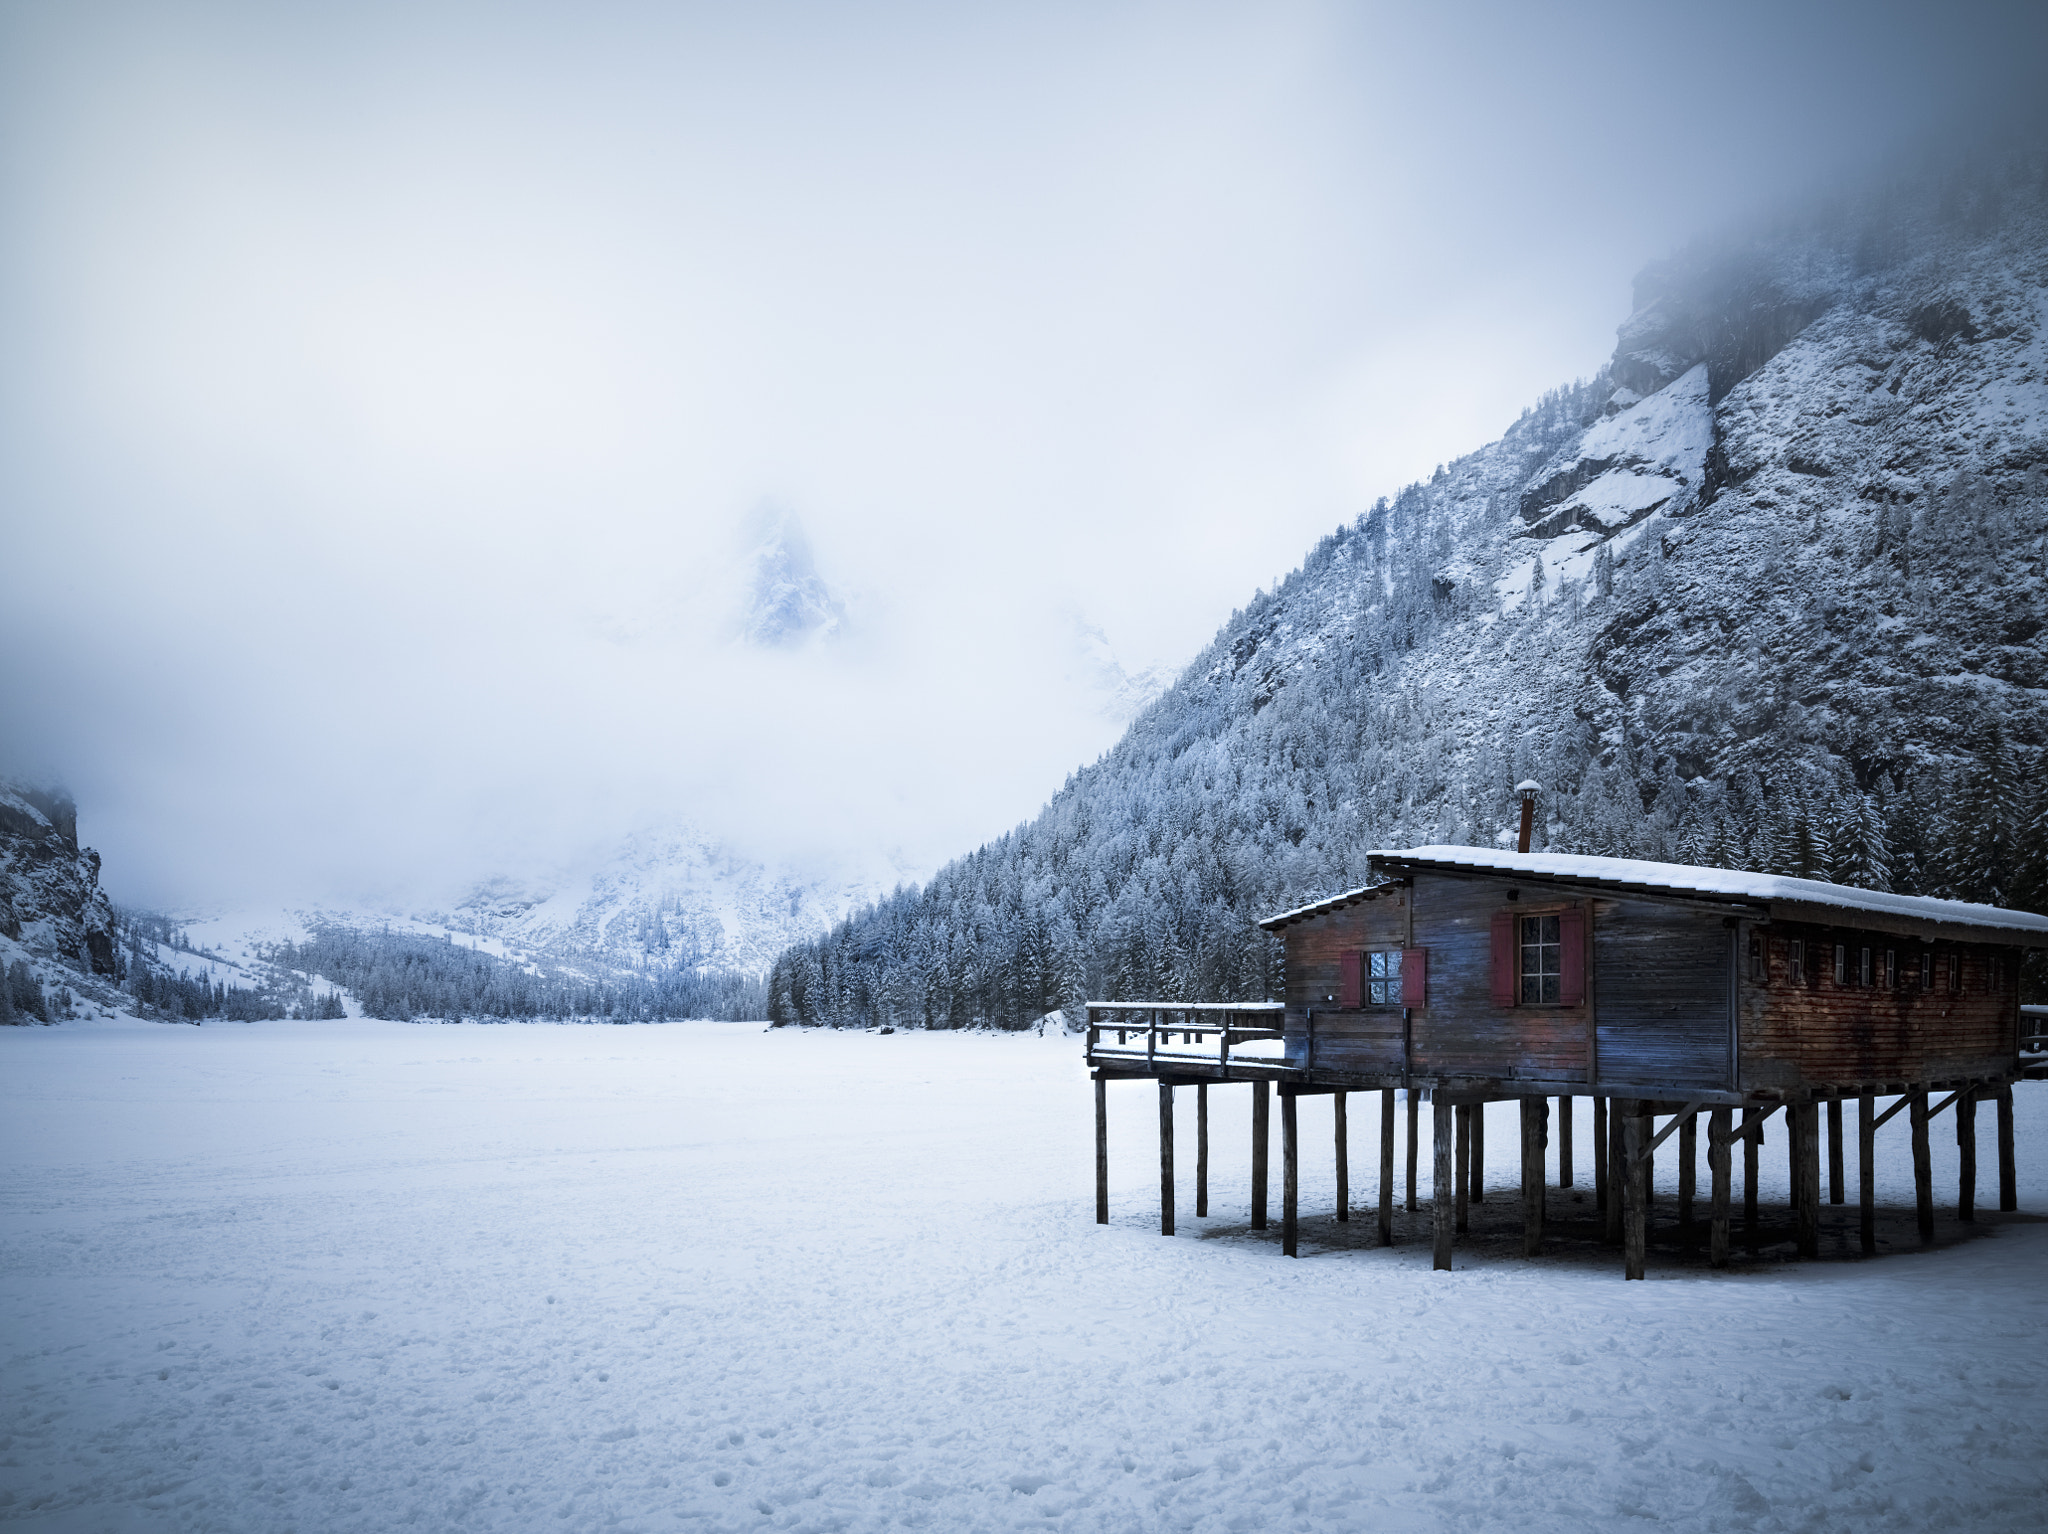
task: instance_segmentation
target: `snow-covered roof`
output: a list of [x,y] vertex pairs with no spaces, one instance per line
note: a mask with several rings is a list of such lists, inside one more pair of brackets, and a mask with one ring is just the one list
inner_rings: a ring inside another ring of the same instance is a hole
[[[1967,902],[1874,891],[1803,878],[1631,859],[1548,853],[1518,853],[1480,847],[1432,845],[1408,849],[1375,850],[1368,854],[1370,866],[1387,874],[1432,869],[1495,873],[1547,881],[1765,905],[1776,902],[1820,905],[1916,921],[1980,927],[2048,939],[2048,916]],[[1371,886],[1267,919],[1261,925],[1268,928],[1340,906],[1384,886]]]
[[1271,931],[1294,921],[1337,910],[1390,891],[1398,887],[1392,880],[1343,892],[1263,919],[1257,925]]

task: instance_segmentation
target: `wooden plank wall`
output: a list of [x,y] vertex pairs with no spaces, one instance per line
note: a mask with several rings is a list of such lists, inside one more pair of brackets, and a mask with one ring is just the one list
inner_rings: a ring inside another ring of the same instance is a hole
[[1558,911],[1571,902],[1539,898],[1534,888],[1521,891],[1523,899],[1511,904],[1506,897],[1511,881],[1418,875],[1414,889],[1416,946],[1429,950],[1428,1005],[1414,1014],[1414,1069],[1430,1073],[1585,1082],[1590,1064],[1590,1011],[1588,1007],[1535,1006],[1495,1007],[1491,992],[1491,925],[1494,912],[1510,908],[1523,915]]
[[1396,885],[1387,892],[1332,913],[1295,924],[1282,931],[1285,944],[1287,1058],[1294,1065],[1307,1059],[1307,1011],[1314,1009],[1315,1061],[1317,1067],[1377,1073],[1399,1071],[1402,1064],[1403,1013],[1399,1005],[1341,1010],[1333,999],[1340,996],[1339,957],[1343,952],[1407,947],[1409,889]]
[[[1744,1089],[1887,1081],[1917,1082],[2002,1073],[2015,1068],[2018,1023],[2018,949],[1951,942],[1924,943],[1896,934],[1790,923],[1743,926],[1741,944],[1741,1075]],[[1749,976],[1748,942],[1753,935],[1763,941],[1768,977],[1759,983]],[[1849,948],[1850,985],[1837,986],[1831,958],[1837,942]],[[1789,943],[1807,944],[1804,983],[1792,982]],[[1864,945],[1872,948],[1873,986],[1857,984],[1857,962]],[[1962,960],[1961,991],[1947,989],[1947,964],[1952,953]],[[1934,958],[1934,986],[1924,991],[1918,981],[1921,954]],[[1883,985],[1886,950],[1895,956],[1896,984]],[[2003,984],[1997,985],[1997,965],[2003,960]]]
[[1593,982],[1598,1013],[1598,1076],[1601,1081],[1732,1090],[1732,950],[1736,934],[1718,913],[1640,900],[1600,898],[1593,902]]

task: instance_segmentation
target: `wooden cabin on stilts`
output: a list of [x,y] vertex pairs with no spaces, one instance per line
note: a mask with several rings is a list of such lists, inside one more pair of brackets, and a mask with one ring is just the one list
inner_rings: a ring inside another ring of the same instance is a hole
[[[1174,1092],[1197,1091],[1196,1215],[1207,1212],[1209,1089],[1243,1083],[1252,1095],[1252,1228],[1266,1228],[1270,1100],[1281,1106],[1282,1250],[1298,1253],[1300,1162],[1297,1104],[1303,1096],[1334,1095],[1340,1220],[1350,1219],[1346,1094],[1380,1093],[1377,1238],[1392,1245],[1396,1200],[1416,1210],[1420,1106],[1429,1108],[1434,1266],[1446,1270],[1483,1188],[1485,1104],[1518,1102],[1523,1252],[1544,1250],[1548,1146],[1557,1145],[1559,1183],[1573,1183],[1575,1100],[1588,1098],[1595,1202],[1630,1279],[1644,1277],[1655,1156],[1677,1154],[1680,1230],[1697,1227],[1697,1149],[1704,1138],[1708,1171],[1706,1243],[1714,1267],[1758,1241],[1759,1146],[1770,1124],[1788,1146],[1794,1240],[1800,1257],[1820,1254],[1820,1202],[1846,1202],[1848,1106],[1854,1104],[1860,1249],[1876,1251],[1875,1138],[1903,1114],[1911,1144],[1919,1241],[1936,1238],[1930,1126],[1950,1113],[1959,1151],[1958,1220],[1976,1218],[1978,1104],[1993,1106],[2000,1210],[2017,1208],[2012,1091],[2018,1081],[2048,1077],[2047,1023],[2019,1006],[2019,963],[2028,948],[2048,948],[2048,917],[1973,904],[1868,891],[1816,881],[1690,866],[1527,851],[1534,785],[1525,785],[1521,851],[1435,845],[1369,855],[1379,882],[1262,921],[1285,944],[1285,1000],[1265,1003],[1090,1002],[1086,1052],[1095,1087],[1097,1221],[1109,1221],[1107,1085],[1137,1079],[1158,1083],[1161,1230],[1174,1231]],[[1406,1094],[1405,1188],[1397,1186],[1397,1092]],[[1745,1168],[1739,1216],[1732,1189],[1738,1148]]]

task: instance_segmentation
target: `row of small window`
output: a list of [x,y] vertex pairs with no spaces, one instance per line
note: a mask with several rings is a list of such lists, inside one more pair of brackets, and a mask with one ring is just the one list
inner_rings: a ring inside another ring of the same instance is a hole
[[[1897,949],[1772,939],[1770,958],[1784,961],[1786,978],[1792,984],[1806,984],[1827,972],[1835,986],[1894,989],[1904,983],[1929,992],[1940,986],[1953,993],[1962,993],[1965,983],[1962,953],[1952,951],[1940,956],[1924,946],[1902,966]],[[2004,991],[2003,961],[1993,958],[1989,963],[1976,966],[1979,989],[1987,994]],[[1751,936],[1749,946],[1751,980],[1767,984],[1771,973],[1761,936]]]

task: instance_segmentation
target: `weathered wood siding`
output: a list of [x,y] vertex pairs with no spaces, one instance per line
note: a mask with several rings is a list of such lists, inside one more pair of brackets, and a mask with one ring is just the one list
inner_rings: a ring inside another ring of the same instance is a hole
[[1597,1080],[1606,1083],[1733,1090],[1733,933],[1720,913],[1639,900],[1599,898],[1593,902],[1593,983],[1598,1022]]
[[[1784,1088],[1869,1082],[1917,1082],[2002,1073],[2014,1069],[2019,1018],[2017,980],[2019,949],[1948,942],[1923,943],[1894,934],[1804,924],[1744,925],[1742,941],[1741,1064],[1742,1086]],[[1836,943],[1848,949],[1850,984],[1837,985],[1831,960]],[[1761,940],[1767,973],[1761,982],[1750,977],[1749,938]],[[1807,947],[1804,980],[1792,980],[1791,942]],[[1860,985],[1861,949],[1872,949],[1872,985]],[[1961,959],[1961,989],[1948,990],[1949,956]],[[1932,958],[1933,986],[1919,984],[1922,953]],[[1895,961],[1894,984],[1885,985],[1884,962],[1888,950]]]
[[1403,949],[1407,943],[1410,890],[1400,886],[1344,909],[1295,924],[1284,930],[1287,1011],[1285,1016],[1286,1050],[1290,1063],[1307,1064],[1309,1056],[1309,1011],[1313,1009],[1314,1063],[1319,1068],[1375,1073],[1400,1071],[1402,1064],[1403,1011],[1399,1005],[1342,1007],[1341,955],[1347,952]]
[[1429,1004],[1413,1014],[1414,1069],[1421,1073],[1581,1082],[1587,1080],[1590,1061],[1590,1012],[1588,1006],[1497,1006],[1492,992],[1492,925],[1495,912],[1508,909],[1517,915],[1556,913],[1583,903],[1543,897],[1530,888],[1517,903],[1505,899],[1513,881],[1418,875],[1414,889],[1416,946],[1429,950]]

